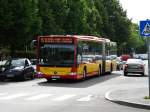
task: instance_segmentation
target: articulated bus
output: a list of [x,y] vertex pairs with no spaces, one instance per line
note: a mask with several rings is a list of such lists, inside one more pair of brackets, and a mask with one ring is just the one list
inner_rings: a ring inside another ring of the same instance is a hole
[[116,42],[112,42],[108,39],[99,37],[92,36],[70,35],[63,36],[65,35],[51,35],[49,36],[38,36],[36,42],[37,62],[37,73],[42,76],[41,77],[45,78],[49,81],[52,79],[66,79],[81,80],[91,76],[99,76],[107,72],[111,73],[114,69],[115,71],[117,67],[116,61],[112,58],[116,56]]

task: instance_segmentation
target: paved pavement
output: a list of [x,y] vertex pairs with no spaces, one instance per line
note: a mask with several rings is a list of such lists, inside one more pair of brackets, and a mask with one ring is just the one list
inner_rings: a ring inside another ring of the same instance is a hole
[[[114,91],[109,91],[105,94],[105,98],[113,102],[124,105],[138,108],[145,109],[150,109],[150,99],[144,99],[145,96],[149,96],[149,88],[147,87],[142,87],[144,88],[139,87],[138,89],[138,85],[134,88],[122,89],[112,90]],[[148,64],[147,60],[143,62],[146,64],[145,68],[146,66],[145,70],[146,68],[145,74],[148,79],[147,75],[148,77]]]
[[111,101],[119,104],[128,106],[133,107],[144,109],[150,109],[150,99],[144,99],[145,96],[149,96],[149,89],[147,88],[133,88],[131,89],[123,89],[110,91],[105,94],[105,98]]
[[[139,88],[137,87],[135,88],[122,89],[118,89],[110,91],[109,91],[105,94],[105,98],[108,100],[119,104],[128,106],[133,107],[145,109],[148,109],[149,111],[150,107],[150,99],[144,99],[145,96],[149,96],[149,91],[148,87],[142,87],[144,88],[139,87]],[[0,64],[4,64],[5,62],[6,61],[1,62],[0,60]],[[146,73],[147,75],[147,70]]]

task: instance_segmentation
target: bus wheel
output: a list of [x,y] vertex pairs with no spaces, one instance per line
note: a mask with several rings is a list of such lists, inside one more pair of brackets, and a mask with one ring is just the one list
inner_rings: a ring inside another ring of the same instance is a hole
[[98,78],[101,74],[101,66],[99,66],[98,73]]
[[83,71],[83,78],[81,79],[85,80],[86,78],[86,73],[87,75],[86,70],[85,68]]
[[113,70],[113,65],[111,63],[110,71],[110,75]]
[[127,72],[124,72],[124,76],[127,76]]
[[47,77],[47,82],[51,82],[53,80],[48,78]]

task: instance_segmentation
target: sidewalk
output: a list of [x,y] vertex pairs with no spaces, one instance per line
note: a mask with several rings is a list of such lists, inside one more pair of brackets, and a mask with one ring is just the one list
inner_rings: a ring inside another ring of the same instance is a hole
[[135,89],[118,90],[110,91],[105,94],[105,98],[108,100],[119,104],[128,106],[133,107],[144,109],[150,109],[150,99],[144,99],[144,97],[149,95],[149,89],[147,88],[133,88]]

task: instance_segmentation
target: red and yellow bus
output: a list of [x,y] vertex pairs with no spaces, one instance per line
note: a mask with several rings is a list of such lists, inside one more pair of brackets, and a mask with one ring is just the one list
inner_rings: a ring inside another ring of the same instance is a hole
[[48,36],[38,36],[36,41],[37,61],[37,73],[48,80],[48,81],[52,79],[68,79],[79,80],[84,79],[88,77],[96,75],[98,76],[107,72],[111,73],[114,70],[116,70],[117,66],[115,61],[114,61],[112,57],[117,55],[116,54],[116,43],[104,38],[92,36],[71,35],[65,35],[67,36],[61,35],[52,35]]

